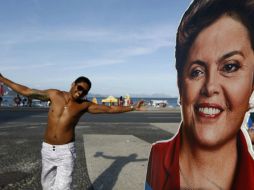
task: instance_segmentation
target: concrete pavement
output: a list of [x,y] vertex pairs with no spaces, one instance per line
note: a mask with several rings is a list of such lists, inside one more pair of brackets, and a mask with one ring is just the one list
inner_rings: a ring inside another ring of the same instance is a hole
[[[129,190],[131,189],[140,190],[144,189],[144,185],[151,144],[138,138],[131,135],[84,135],[84,145],[86,154],[86,158],[88,173],[92,184],[95,190]],[[174,133],[178,130],[179,123],[153,123],[150,125],[161,128],[166,131]]]
[[[166,139],[172,137],[175,130],[174,124],[170,122],[180,118],[174,113],[133,113],[129,114],[121,114],[116,116],[108,115],[97,117],[87,115],[78,125],[76,129],[76,135],[77,157],[73,178],[74,190],[89,189],[93,184],[96,189],[100,189],[102,183],[104,189],[143,189],[143,185],[145,180],[146,169],[151,143],[161,139]],[[42,112],[16,113],[16,115],[20,117],[16,118],[12,114],[12,110],[9,112],[0,112],[0,189],[27,190],[32,189],[41,190],[40,182],[41,160],[40,151],[43,134],[46,124],[46,112]],[[166,122],[168,123],[158,123],[158,121]],[[170,131],[166,126],[170,126]]]

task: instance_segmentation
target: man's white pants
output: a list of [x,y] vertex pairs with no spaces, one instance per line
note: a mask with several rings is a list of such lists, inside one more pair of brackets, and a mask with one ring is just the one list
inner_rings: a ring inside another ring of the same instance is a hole
[[72,175],[74,167],[74,163],[76,156],[75,147],[74,142],[63,145],[53,145],[43,142],[42,145],[41,156],[42,154],[42,167],[41,182],[43,190],[71,190],[72,188]]

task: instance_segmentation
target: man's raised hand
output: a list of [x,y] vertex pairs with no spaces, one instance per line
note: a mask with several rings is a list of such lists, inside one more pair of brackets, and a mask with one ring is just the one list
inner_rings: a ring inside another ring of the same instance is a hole
[[142,100],[138,102],[134,105],[134,109],[138,111],[143,111],[146,109],[142,108],[142,106],[144,102],[143,100]]

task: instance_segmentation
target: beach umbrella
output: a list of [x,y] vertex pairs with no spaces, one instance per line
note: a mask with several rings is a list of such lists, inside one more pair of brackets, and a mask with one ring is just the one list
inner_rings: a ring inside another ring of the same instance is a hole
[[102,102],[107,103],[115,103],[119,101],[113,96],[109,96],[105,99],[102,99]]

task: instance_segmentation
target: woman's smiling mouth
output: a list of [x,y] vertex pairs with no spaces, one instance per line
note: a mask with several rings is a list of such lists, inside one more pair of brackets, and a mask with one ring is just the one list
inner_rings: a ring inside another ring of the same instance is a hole
[[195,109],[199,116],[207,118],[215,118],[219,116],[224,110],[220,105],[212,103],[200,103],[195,106]]

